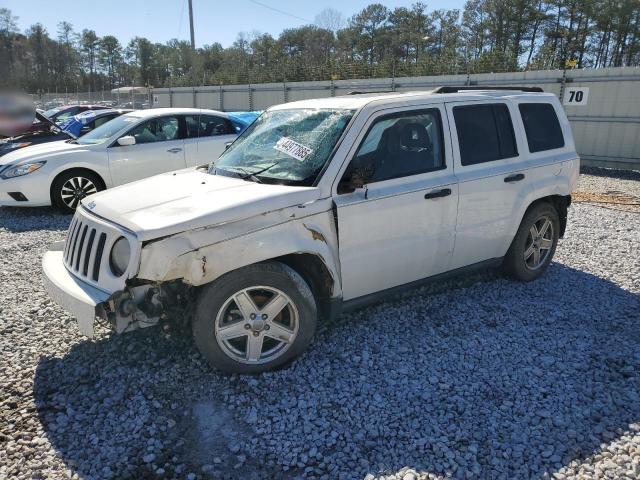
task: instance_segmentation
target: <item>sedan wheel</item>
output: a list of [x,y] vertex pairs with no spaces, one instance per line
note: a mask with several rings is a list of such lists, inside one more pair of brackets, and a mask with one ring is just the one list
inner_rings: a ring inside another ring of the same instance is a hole
[[62,200],[67,207],[72,210],[76,209],[80,201],[87,196],[98,192],[98,188],[90,179],[80,176],[75,176],[68,179],[62,186],[60,195]]
[[82,199],[105,189],[104,183],[98,175],[91,171],[76,169],[61,173],[54,181],[51,188],[51,196],[53,205],[65,213],[73,213],[80,204]]

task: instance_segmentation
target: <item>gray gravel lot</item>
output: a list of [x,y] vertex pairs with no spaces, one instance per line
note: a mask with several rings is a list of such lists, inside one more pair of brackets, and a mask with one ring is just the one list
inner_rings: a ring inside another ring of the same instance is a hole
[[[531,284],[516,283],[491,272],[455,279],[343,317],[322,331],[309,352],[287,370],[253,377],[223,376],[208,369],[186,334],[159,327],[116,337],[104,330],[91,342],[79,336],[74,320],[50,301],[42,286],[40,259],[48,244],[64,237],[70,218],[45,209],[28,211],[0,208],[0,478],[345,478],[458,478],[462,479],[575,478],[640,479],[640,214],[616,205],[580,203],[571,207],[568,231],[546,276]],[[581,189],[598,193],[617,191],[640,198],[640,175],[625,174],[623,179],[592,169],[581,180]]]

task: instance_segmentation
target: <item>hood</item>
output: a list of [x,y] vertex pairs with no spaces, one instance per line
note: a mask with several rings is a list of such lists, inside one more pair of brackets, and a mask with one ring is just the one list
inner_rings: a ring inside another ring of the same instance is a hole
[[0,166],[4,166],[10,164],[14,164],[27,160],[32,161],[47,160],[60,155],[65,155],[72,151],[76,152],[85,151],[90,146],[68,143],[64,139],[59,141],[47,142],[29,146],[10,152],[0,158]]
[[319,199],[320,189],[313,187],[297,187],[254,183],[237,178],[209,174],[202,170],[187,169],[156,176],[108,190],[86,198],[81,202],[84,208],[105,219],[120,225],[134,232],[141,241],[149,240],[189,230],[243,219]]
[[61,140],[68,140],[73,138],[63,132],[57,133],[48,131],[46,132],[36,132],[28,133],[13,137],[4,142],[0,142],[0,156],[2,156],[22,148],[26,148],[24,146],[18,147],[18,145],[26,143],[29,146]]

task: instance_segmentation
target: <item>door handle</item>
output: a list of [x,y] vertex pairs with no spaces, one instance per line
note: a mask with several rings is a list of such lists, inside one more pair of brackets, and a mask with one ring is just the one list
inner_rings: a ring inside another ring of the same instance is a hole
[[451,195],[452,192],[450,188],[446,188],[441,190],[430,192],[424,195],[425,200],[426,199],[432,199],[445,197]]
[[175,147],[175,148],[168,149],[167,152],[172,153],[178,153],[182,151],[182,148]]
[[525,177],[525,175],[521,173],[517,174],[516,174],[508,176],[504,178],[504,182],[511,183],[511,182],[515,182],[523,180]]

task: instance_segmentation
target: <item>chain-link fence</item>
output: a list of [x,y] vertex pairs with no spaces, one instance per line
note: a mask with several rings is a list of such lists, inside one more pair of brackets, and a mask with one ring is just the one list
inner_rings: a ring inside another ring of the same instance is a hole
[[46,110],[66,105],[78,104],[91,105],[103,105],[117,108],[140,109],[152,108],[151,98],[149,93],[139,93],[133,92],[123,93],[109,91],[85,92],[42,92],[32,95],[36,107],[41,109]]
[[[303,59],[288,59],[265,67],[249,57],[240,58],[233,65],[221,64],[216,71],[185,72],[179,76],[168,76],[157,88],[250,85],[283,83],[327,81],[369,80],[374,83],[378,79],[485,74],[509,72],[532,72],[542,69],[563,69],[564,65],[556,65],[552,62],[546,65],[526,61],[520,66],[516,60],[497,55],[485,55],[476,59],[457,54],[450,55],[442,54],[432,56],[425,53],[418,58],[402,60],[390,57],[382,61],[370,62],[359,60],[350,60],[330,61],[321,65],[311,65]],[[82,103],[87,104],[103,104],[140,109],[153,107],[152,96],[135,92],[135,88],[130,92],[120,93],[111,91],[59,92],[39,92],[33,95],[35,103],[41,108],[51,108],[64,104]]]

